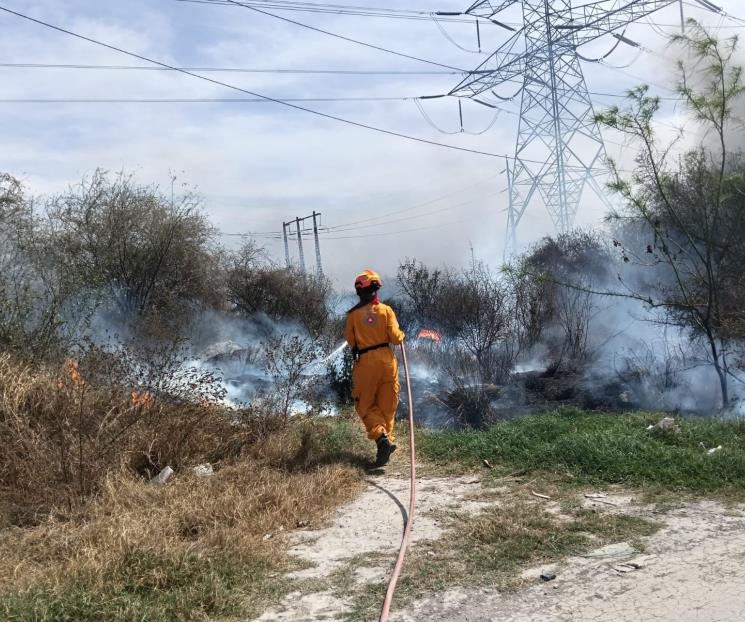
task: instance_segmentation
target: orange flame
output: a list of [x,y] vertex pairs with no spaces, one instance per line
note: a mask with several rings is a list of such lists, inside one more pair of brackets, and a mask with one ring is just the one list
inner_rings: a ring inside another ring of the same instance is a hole
[[66,359],[65,365],[69,375],[72,382],[75,386],[83,386],[86,382],[80,373],[78,367],[78,363],[73,359]]
[[208,399],[206,398],[201,398],[199,401],[199,405],[204,408],[208,408],[210,405],[210,403]]
[[427,339],[431,340],[435,342],[441,342],[442,338],[441,334],[437,331],[430,329],[423,328],[419,331],[418,336],[419,339]]
[[147,409],[151,407],[154,401],[153,397],[149,391],[139,392],[133,390],[131,393],[131,402],[134,407],[141,407]]

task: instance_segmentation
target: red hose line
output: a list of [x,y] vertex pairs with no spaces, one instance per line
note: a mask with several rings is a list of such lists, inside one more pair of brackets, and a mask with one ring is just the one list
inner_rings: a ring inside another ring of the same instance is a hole
[[397,560],[389,582],[384,602],[378,622],[387,622],[393,597],[397,583],[409,545],[413,524],[416,500],[416,463],[414,427],[413,404],[411,386],[405,346],[402,342],[401,349],[407,389],[409,413],[410,455],[411,474],[410,479],[410,494],[408,516]]

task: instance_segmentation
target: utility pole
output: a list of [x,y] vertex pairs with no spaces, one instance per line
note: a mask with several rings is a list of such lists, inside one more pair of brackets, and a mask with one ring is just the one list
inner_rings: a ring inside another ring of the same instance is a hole
[[295,234],[297,238],[297,242],[300,267],[304,273],[307,272],[304,253],[302,236],[310,232],[310,228],[303,228],[305,221],[312,220],[312,229],[315,243],[316,269],[319,276],[323,275],[321,256],[319,234],[320,221],[321,213],[314,211],[311,215],[303,217],[298,217],[288,222],[283,222],[283,235],[286,264],[288,268],[292,266],[290,255],[289,239],[288,232],[292,233],[292,225],[295,224]]
[[314,211],[312,215],[313,221],[313,227],[315,243],[316,259],[317,275],[322,276],[323,274],[321,258],[319,239],[318,232],[318,227],[317,216],[320,221],[321,214]]
[[289,246],[287,232],[288,223],[283,222],[283,230],[284,246],[286,263],[286,267],[289,268],[291,264],[290,261]]
[[306,268],[304,256],[302,243],[302,239],[300,226],[301,218],[297,218],[295,219],[297,234],[298,248],[300,264],[301,268],[304,273],[306,272]]

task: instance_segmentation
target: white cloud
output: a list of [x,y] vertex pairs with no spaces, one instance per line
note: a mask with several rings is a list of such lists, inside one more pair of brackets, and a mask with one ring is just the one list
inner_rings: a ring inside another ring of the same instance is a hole
[[[449,195],[446,199],[389,218],[422,217],[381,226],[363,222],[358,230],[328,234],[322,243],[326,269],[344,284],[359,266],[371,265],[391,274],[400,258],[412,255],[433,263],[466,263],[471,242],[477,254],[497,263],[501,258],[505,218],[504,161],[422,145],[344,125],[270,104],[2,104],[3,169],[24,178],[33,193],[55,192],[97,168],[134,170],[142,181],[168,185],[171,170],[204,193],[211,217],[220,228],[230,231],[275,231],[283,221],[319,210],[329,226],[366,219]],[[185,65],[296,68],[437,69],[431,66],[360,47],[241,9],[175,2],[73,0],[69,2],[11,0],[12,8],[75,31],[166,62]],[[233,97],[240,93],[182,75],[156,71],[99,71],[3,68],[3,98],[132,97],[160,98]],[[444,93],[458,82],[458,76],[337,76],[218,73],[208,75],[250,90],[280,97],[385,97]],[[288,17],[418,56],[461,67],[476,67],[484,56],[463,53],[446,41],[432,23],[289,13]],[[324,112],[424,138],[489,152],[511,154],[514,148],[516,115],[503,114],[492,129],[482,136],[442,135],[428,125],[411,102],[342,102],[308,104]],[[4,14],[0,16],[0,56],[5,62],[139,64],[136,60]],[[628,70],[583,64],[589,90],[600,93],[620,93],[639,82],[638,78],[666,83],[673,53],[647,24],[630,27],[627,36],[656,51],[656,55],[645,53]],[[457,104],[451,99],[426,101],[426,109],[438,125],[451,129],[458,128]],[[551,232],[550,220],[541,209],[527,211],[520,232],[524,240]],[[482,129],[491,118],[490,110],[465,102],[464,123],[468,129]],[[603,212],[589,192],[577,220],[584,225],[598,222]],[[473,24],[445,24],[455,38],[469,47],[476,43]],[[482,29],[484,49],[498,45],[507,31]],[[681,110],[665,104],[661,121],[675,124],[684,120]],[[627,165],[632,159],[633,149],[609,144],[609,151]],[[622,48],[609,61],[620,64],[632,59],[636,51]],[[418,228],[404,234],[364,238],[350,236]],[[677,10],[668,9],[657,16],[662,23],[675,23]],[[468,2],[440,2],[438,9],[459,10]],[[425,0],[411,0],[406,8],[433,9]],[[269,240],[270,249],[281,259],[283,245]],[[598,108],[617,99],[597,95]],[[737,14],[737,1],[727,0],[724,8]],[[661,124],[660,131],[671,137],[673,129]],[[607,42],[598,42],[597,52],[607,50]],[[507,106],[519,111],[519,102]]]

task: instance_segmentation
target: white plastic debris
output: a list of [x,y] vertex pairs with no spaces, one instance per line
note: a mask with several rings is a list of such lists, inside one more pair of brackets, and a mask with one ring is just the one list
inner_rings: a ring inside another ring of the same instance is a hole
[[164,485],[174,472],[170,466],[166,466],[154,477],[150,481],[151,484]]
[[649,431],[655,431],[659,430],[668,431],[679,432],[679,427],[677,426],[673,417],[665,417],[658,422],[659,423],[653,425],[649,425],[646,429]]
[[722,448],[722,446],[720,445],[718,446],[707,450],[707,455],[711,455],[721,450]]
[[202,478],[206,478],[214,475],[214,471],[212,465],[209,463],[205,463],[194,467],[193,471],[196,476]]

